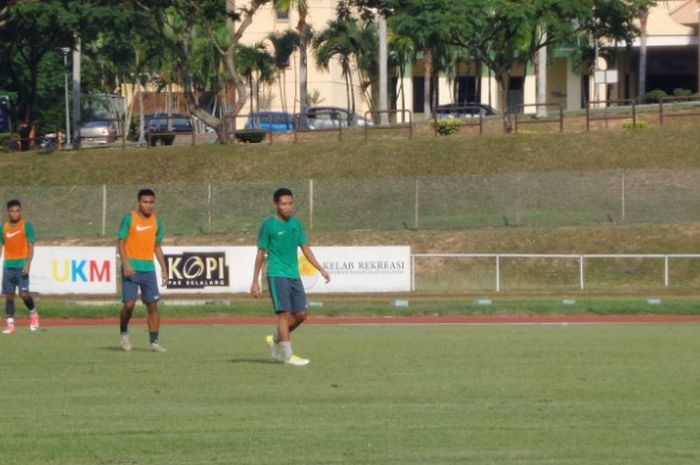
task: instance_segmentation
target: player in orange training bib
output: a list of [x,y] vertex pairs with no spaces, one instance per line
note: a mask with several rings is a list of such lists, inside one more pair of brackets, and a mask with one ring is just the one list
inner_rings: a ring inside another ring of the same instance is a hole
[[8,221],[3,225],[0,240],[0,257],[4,253],[4,258],[2,282],[2,294],[6,297],[5,306],[7,327],[2,334],[13,334],[15,330],[14,320],[16,291],[19,289],[19,293],[30,313],[30,331],[39,331],[39,319],[35,304],[29,290],[29,274],[34,252],[35,235],[32,225],[22,219],[22,206],[20,201],[15,199],[7,202],[7,211]]
[[121,344],[124,351],[131,351],[132,347],[128,333],[128,327],[140,289],[142,302],[147,306],[150,347],[151,352],[167,352],[159,342],[159,316],[157,304],[160,298],[154,263],[154,256],[161,267],[163,287],[167,285],[167,272],[161,244],[163,236],[163,225],[154,212],[155,194],[151,189],[143,189],[138,192],[138,209],[127,214],[122,221],[118,237],[118,250],[122,266],[122,296],[123,306],[120,317]]

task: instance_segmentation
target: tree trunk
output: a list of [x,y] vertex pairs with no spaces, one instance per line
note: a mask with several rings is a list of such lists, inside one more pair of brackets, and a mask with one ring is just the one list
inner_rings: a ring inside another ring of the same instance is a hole
[[[293,100],[292,113],[296,113],[297,93],[299,88],[298,83],[298,74],[294,72],[294,87],[293,85],[294,93]],[[303,113],[301,110],[298,112],[306,117],[304,111]]]
[[503,126],[504,132],[508,133],[512,132],[512,123],[509,103],[508,98],[510,79],[510,70],[499,72],[496,73],[496,79],[498,87],[498,92],[499,104],[502,114]]
[[401,100],[402,106],[401,104],[402,113],[401,111],[402,118],[402,122],[405,122],[405,93],[404,88],[405,68],[406,64],[402,64],[399,69],[400,79],[399,91],[401,95]]
[[139,138],[138,142],[140,146],[145,143],[145,125],[144,104],[143,99],[144,87],[141,82],[141,77],[140,75],[136,77],[139,81],[139,93],[138,97],[139,107]]
[[387,24],[386,19],[381,13],[378,15],[379,49],[379,103],[380,117],[380,121],[383,125],[389,122],[388,105],[388,57],[387,34]]
[[477,103],[481,102],[482,70],[482,64],[479,62],[475,62],[475,91],[474,102]]
[[638,102],[642,104],[645,103],[646,97],[646,84],[647,62],[647,28],[648,10],[644,9],[640,15],[640,54],[638,76]]
[[432,118],[431,101],[431,94],[432,72],[433,67],[432,58],[432,52],[429,48],[425,48],[423,56],[424,66],[424,120],[428,120]]
[[[543,46],[537,52],[535,61],[536,73],[536,103],[539,105],[546,105],[547,87],[547,47]],[[544,106],[538,106],[536,109],[536,113],[539,118],[547,118],[547,108]],[[542,39],[546,40],[547,36],[545,31],[542,34]]]
[[308,75],[307,41],[308,43],[307,30],[307,25],[306,21],[307,13],[304,11],[300,11],[298,24],[299,40],[300,63],[299,66],[299,86],[300,108],[300,113],[305,114],[307,107],[307,100],[308,91],[307,87]]
[[[350,119],[354,118],[355,110],[356,112],[355,97],[354,84],[352,76],[352,71],[349,66],[348,68],[349,84],[350,90],[350,94],[351,110],[349,113],[348,118]],[[348,123],[349,125],[350,121],[349,119]]]
[[343,75],[344,73],[346,88],[346,95],[347,105],[346,107],[349,114],[351,111],[351,103],[350,84],[350,80],[349,71],[345,70],[344,69]]

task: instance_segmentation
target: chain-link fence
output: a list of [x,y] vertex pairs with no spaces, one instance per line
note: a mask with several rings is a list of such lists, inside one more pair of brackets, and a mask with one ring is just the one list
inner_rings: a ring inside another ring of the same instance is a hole
[[[672,223],[698,221],[700,214],[696,204],[700,194],[700,170],[642,170],[579,172],[514,173],[464,176],[270,181],[175,183],[149,186],[157,192],[157,210],[164,222],[167,235],[255,232],[262,218],[272,212],[272,193],[281,184],[294,190],[298,215],[308,229],[322,231],[466,228],[508,226],[559,226],[583,224]],[[113,236],[126,212],[135,207],[138,185],[95,185],[63,187],[0,187],[2,199],[19,198],[24,202],[26,216],[34,223],[40,238],[49,239]]]

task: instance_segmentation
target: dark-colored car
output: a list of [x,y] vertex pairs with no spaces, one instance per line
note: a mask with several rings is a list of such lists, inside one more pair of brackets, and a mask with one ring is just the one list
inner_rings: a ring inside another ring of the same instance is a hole
[[307,109],[306,126],[309,129],[332,129],[340,127],[344,128],[349,127],[357,127],[372,126],[374,122],[356,114],[352,115],[346,109],[338,107],[322,106],[314,106]]
[[164,145],[173,145],[176,135],[181,134],[191,134],[194,130],[191,119],[188,115],[175,113],[168,117],[168,115],[163,113],[157,113],[153,114],[145,115],[145,135],[151,146],[155,146],[160,142]]
[[467,118],[478,117],[480,111],[484,117],[498,115],[494,108],[487,104],[471,102],[466,103],[457,103],[441,105],[438,106],[435,111],[437,119],[460,118]]
[[250,115],[245,125],[244,129],[260,129],[268,132],[277,133],[286,133],[294,130],[294,116],[290,113],[271,111],[262,111]]
[[110,120],[100,120],[96,121],[87,121],[82,123],[80,127],[80,138],[81,145],[86,147],[93,146],[103,146],[114,142],[118,136],[117,128],[115,122]]

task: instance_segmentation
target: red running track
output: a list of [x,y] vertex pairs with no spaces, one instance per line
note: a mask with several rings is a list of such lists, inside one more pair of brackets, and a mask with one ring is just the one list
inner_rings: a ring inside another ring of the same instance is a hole
[[[319,325],[436,325],[453,324],[477,325],[492,324],[508,324],[512,325],[523,324],[639,324],[673,324],[700,323],[700,315],[685,316],[677,315],[645,315],[611,316],[580,315],[578,316],[419,316],[393,317],[310,317],[304,324]],[[273,325],[275,320],[273,317],[212,317],[208,318],[192,318],[162,319],[161,323],[165,325]],[[43,327],[60,326],[118,326],[118,319],[42,319],[41,323]],[[133,319],[131,323],[140,324],[145,324],[145,319]],[[19,326],[28,325],[28,320],[15,321]]]

